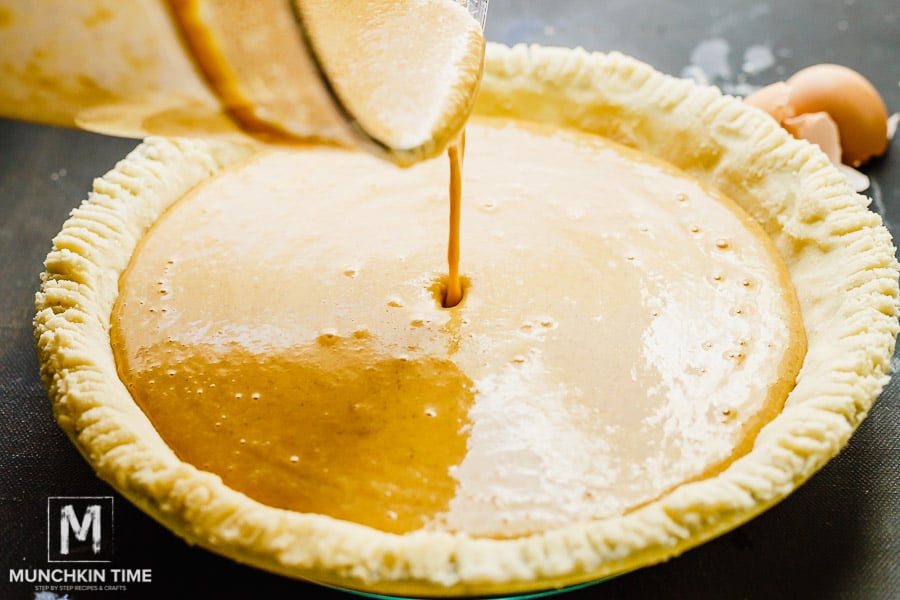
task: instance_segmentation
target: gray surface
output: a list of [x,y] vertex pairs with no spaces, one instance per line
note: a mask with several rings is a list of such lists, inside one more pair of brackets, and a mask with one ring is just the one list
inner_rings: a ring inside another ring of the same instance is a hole
[[[0,444],[0,599],[34,597],[33,586],[7,583],[10,567],[40,568],[46,565],[46,497],[115,494],[94,475],[54,423],[39,379],[30,330],[33,296],[51,238],[90,188],[91,179],[110,169],[136,142],[0,120]],[[570,598],[900,598],[900,402],[897,382],[892,382],[842,454],[782,503],[746,525],[676,559],[566,595]],[[836,62],[858,69],[874,82],[892,111],[900,110],[900,7],[896,0],[789,1],[758,3],[723,0],[669,2],[652,0],[561,2],[492,0],[486,36],[504,43],[532,42],[629,53],[675,76],[693,62],[709,71],[716,71],[716,48],[730,50],[716,83],[739,92],[743,83],[758,85],[778,80],[811,63]],[[128,593],[70,594],[71,600],[90,597],[301,597],[312,593],[312,586],[246,568],[181,542],[122,499],[117,497],[115,568],[152,568],[153,584],[130,584]],[[876,185],[868,192],[894,232],[900,215],[900,154],[895,141],[892,153],[866,168]],[[760,67],[770,51],[773,64],[756,72],[747,73]]]

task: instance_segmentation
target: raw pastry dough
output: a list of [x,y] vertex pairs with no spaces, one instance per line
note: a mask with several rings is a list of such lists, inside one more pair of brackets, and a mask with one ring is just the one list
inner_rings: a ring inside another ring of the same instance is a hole
[[842,448],[887,381],[897,330],[898,269],[891,237],[864,197],[854,194],[823,154],[810,145],[792,139],[767,116],[713,90],[668,77],[631,58],[566,49],[490,46],[476,113],[542,121],[597,133],[668,161],[731,197],[762,225],[782,255],[798,293],[808,339],[806,360],[783,411],[760,432],[751,451],[713,478],[688,483],[626,515],[567,526],[526,537],[499,540],[428,531],[396,536],[344,521],[270,508],[224,486],[219,478],[180,461],[164,443],[118,379],[108,334],[110,312],[118,292],[118,280],[139,240],[165,208],[210,175],[253,154],[253,146],[151,138],[96,183],[88,201],[76,210],[54,241],[36,301],[35,332],[41,368],[58,421],[99,475],[142,509],[188,541],[275,572],[373,592],[424,595],[490,594],[537,590],[594,580],[667,559],[745,522],[789,494]]

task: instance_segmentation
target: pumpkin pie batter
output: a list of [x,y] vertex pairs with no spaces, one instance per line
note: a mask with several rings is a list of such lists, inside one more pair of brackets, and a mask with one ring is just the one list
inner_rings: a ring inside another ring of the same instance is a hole
[[326,148],[263,152],[198,186],[168,210],[142,240],[122,278],[111,321],[111,337],[120,377],[161,435],[182,460],[219,475],[227,485],[271,506],[324,514],[400,534],[428,527],[499,539],[525,535],[577,521],[622,514],[659,497],[679,484],[714,474],[747,450],[761,427],[779,411],[794,382],[807,347],[796,298],[783,263],[761,228],[728,199],[665,163],[591,135],[547,126],[480,118],[468,124],[462,224],[462,302],[445,309],[447,161],[435,159],[404,170],[362,153]]

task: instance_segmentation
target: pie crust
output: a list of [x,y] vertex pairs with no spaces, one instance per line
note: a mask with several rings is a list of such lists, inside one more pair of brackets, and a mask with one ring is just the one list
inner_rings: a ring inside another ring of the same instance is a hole
[[118,280],[142,235],[168,206],[205,178],[255,153],[255,144],[150,138],[96,183],[86,202],[74,211],[55,240],[36,300],[35,334],[41,368],[57,420],[101,478],[158,521],[183,538],[241,562],[286,575],[374,593],[441,596],[503,594],[555,588],[603,578],[667,559],[740,525],[784,498],[832,458],[845,444],[887,382],[898,326],[898,268],[893,243],[879,216],[867,209],[869,199],[854,193],[824,154],[812,145],[789,137],[769,116],[715,90],[666,76],[627,56],[538,46],[509,48],[491,44],[475,112],[480,114],[542,121],[593,132],[668,161],[731,197],[762,225],[782,255],[798,293],[808,340],[806,360],[782,412],[760,432],[751,451],[714,477],[682,485],[657,500],[622,516],[577,524],[525,537],[499,540],[425,531],[396,535],[316,514],[303,514],[267,507],[225,486],[218,477],[180,461],[166,445],[119,380],[109,340],[110,312],[118,293]]

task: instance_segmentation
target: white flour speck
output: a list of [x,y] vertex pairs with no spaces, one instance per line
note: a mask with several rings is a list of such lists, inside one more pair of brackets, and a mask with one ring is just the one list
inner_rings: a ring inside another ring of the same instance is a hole
[[727,79],[731,77],[731,70],[728,61],[731,46],[724,38],[712,38],[700,42],[693,50],[690,57],[691,65],[703,72],[708,80]]
[[762,45],[754,45],[747,48],[744,53],[744,59],[742,67],[742,71],[747,74],[757,74],[770,68],[775,64],[775,58],[771,50],[768,46]]

